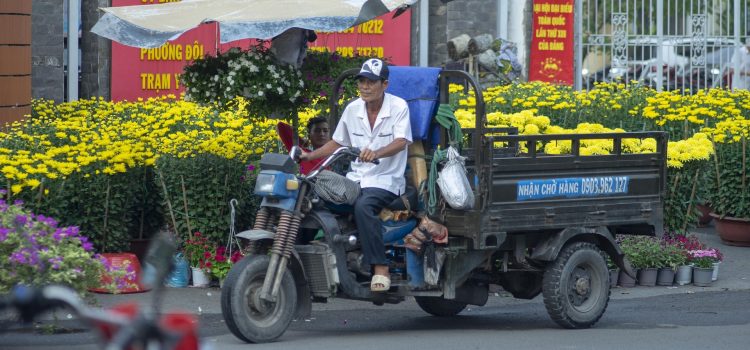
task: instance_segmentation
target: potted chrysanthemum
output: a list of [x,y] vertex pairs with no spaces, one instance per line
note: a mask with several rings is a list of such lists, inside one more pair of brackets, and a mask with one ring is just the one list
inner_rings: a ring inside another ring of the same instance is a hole
[[713,169],[709,173],[709,198],[714,212],[710,215],[716,220],[716,230],[723,242],[730,245],[750,246],[750,174],[748,170],[747,159],[750,154],[747,139],[743,134],[747,135],[750,131],[750,120],[728,120],[718,123],[714,132],[714,140],[716,152],[713,158]]

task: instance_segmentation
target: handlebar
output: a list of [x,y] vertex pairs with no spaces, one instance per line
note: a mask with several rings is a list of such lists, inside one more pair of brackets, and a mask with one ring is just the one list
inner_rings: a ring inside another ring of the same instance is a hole
[[127,318],[119,314],[114,314],[98,309],[89,308],[80,298],[77,293],[68,287],[53,285],[37,288],[21,285],[14,287],[9,295],[2,298],[0,302],[0,309],[9,308],[15,309],[19,314],[23,322],[27,323],[31,322],[39,316],[46,312],[61,308],[67,308],[84,320],[109,324],[115,326],[122,326],[130,322]]
[[182,334],[161,325],[154,316],[140,313],[131,317],[123,313],[88,307],[80,298],[76,292],[68,287],[53,285],[38,288],[20,285],[13,288],[10,294],[6,296],[0,296],[0,310],[7,309],[14,309],[24,323],[30,323],[46,312],[60,308],[65,308],[70,310],[79,318],[101,330],[102,335],[112,334],[112,338],[106,339],[106,349],[110,350],[127,349],[134,345],[152,349],[151,345],[157,345],[157,349],[174,349],[177,344],[186,349],[198,349],[197,338],[184,341]]
[[[361,154],[361,150],[356,147],[349,147],[343,146],[338,148],[323,162],[316,167],[315,170],[308,174],[305,178],[307,179],[311,179],[318,175],[321,171],[344,156],[357,157]],[[302,150],[297,146],[293,146],[289,153],[290,158],[296,162],[300,161],[299,157],[302,153]],[[379,159],[374,159],[370,162],[377,165],[380,164]]]

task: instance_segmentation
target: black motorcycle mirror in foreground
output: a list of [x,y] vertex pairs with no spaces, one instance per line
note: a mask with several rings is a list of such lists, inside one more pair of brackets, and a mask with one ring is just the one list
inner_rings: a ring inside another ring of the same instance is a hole
[[144,262],[143,283],[151,287],[153,302],[151,310],[143,311],[135,304],[121,304],[110,310],[90,307],[83,302],[75,291],[65,286],[53,285],[37,287],[18,285],[8,295],[0,297],[0,310],[8,308],[16,312],[23,323],[30,323],[44,314],[55,309],[67,309],[90,326],[98,331],[101,336],[102,348],[110,350],[127,349],[162,349],[195,350],[200,348],[197,333],[197,320],[193,315],[174,312],[161,315],[158,310],[159,299],[163,292],[163,282],[172,269],[172,257],[175,251],[175,244],[167,235],[161,235],[153,239]]

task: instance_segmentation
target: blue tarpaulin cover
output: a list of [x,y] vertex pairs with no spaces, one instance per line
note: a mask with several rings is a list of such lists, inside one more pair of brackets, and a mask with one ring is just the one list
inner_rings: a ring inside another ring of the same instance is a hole
[[427,140],[430,124],[439,104],[439,86],[438,77],[441,71],[441,68],[396,66],[389,66],[389,82],[387,92],[402,98],[408,103],[412,130],[412,136],[414,140]]

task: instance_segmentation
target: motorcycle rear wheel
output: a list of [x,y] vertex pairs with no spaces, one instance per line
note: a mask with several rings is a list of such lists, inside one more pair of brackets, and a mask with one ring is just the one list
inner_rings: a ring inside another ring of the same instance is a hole
[[288,270],[284,274],[276,302],[268,302],[260,298],[260,294],[270,258],[266,255],[250,255],[233,265],[226,279],[221,292],[221,307],[224,320],[231,332],[240,339],[249,343],[263,343],[273,341],[283,335],[293,319],[296,307],[297,293],[293,278]]

